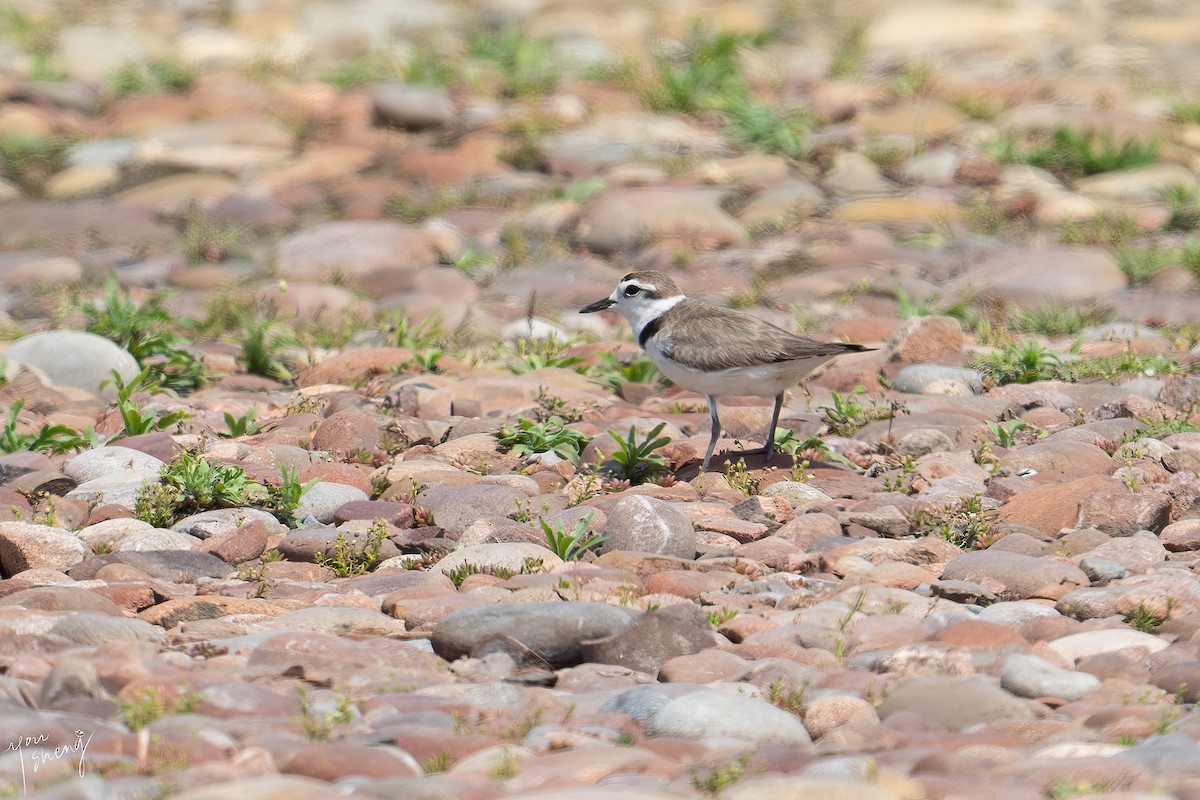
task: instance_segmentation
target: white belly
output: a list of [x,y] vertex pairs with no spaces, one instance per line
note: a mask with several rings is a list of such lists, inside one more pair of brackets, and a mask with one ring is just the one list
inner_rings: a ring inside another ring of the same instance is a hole
[[666,358],[652,341],[646,352],[660,371],[676,384],[707,395],[748,396],[773,397],[796,385],[817,367],[829,360],[832,356],[727,369],[715,372],[708,372],[678,364]]

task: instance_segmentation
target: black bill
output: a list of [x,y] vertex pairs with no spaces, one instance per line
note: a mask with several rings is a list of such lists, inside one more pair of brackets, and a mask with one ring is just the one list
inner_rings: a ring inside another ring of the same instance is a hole
[[596,301],[581,309],[578,313],[594,313],[608,308],[615,304],[615,301],[610,298],[604,298],[604,299]]

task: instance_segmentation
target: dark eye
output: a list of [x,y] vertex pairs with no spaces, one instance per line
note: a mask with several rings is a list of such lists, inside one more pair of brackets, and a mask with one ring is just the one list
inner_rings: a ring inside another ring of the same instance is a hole
[[625,297],[631,297],[635,296],[640,293],[642,289],[636,285],[630,285],[625,288],[624,293]]

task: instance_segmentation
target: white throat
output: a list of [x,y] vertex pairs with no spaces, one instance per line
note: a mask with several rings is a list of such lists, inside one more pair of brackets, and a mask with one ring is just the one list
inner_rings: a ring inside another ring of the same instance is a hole
[[639,339],[645,326],[685,299],[685,295],[679,294],[670,297],[654,299],[638,299],[634,302],[618,302],[618,309],[625,317],[633,330],[635,340]]

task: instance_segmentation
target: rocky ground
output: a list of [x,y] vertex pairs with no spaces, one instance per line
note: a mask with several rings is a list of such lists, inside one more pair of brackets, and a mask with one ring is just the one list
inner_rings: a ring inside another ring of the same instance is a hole
[[[0,8],[0,305],[5,346],[0,494],[0,794],[49,798],[772,798],[1200,798],[1200,378],[1200,184],[1200,7],[1196,2],[1122,3],[545,2],[541,0],[114,3],[7,1]],[[617,318],[573,313],[639,267],[668,270],[689,293],[742,308],[809,335],[874,344],[876,350],[839,359],[790,395],[773,463],[735,453],[762,443],[770,398],[724,400],[720,469],[698,472],[709,424],[703,398],[661,381]]]

